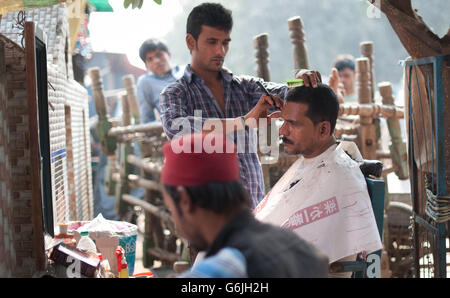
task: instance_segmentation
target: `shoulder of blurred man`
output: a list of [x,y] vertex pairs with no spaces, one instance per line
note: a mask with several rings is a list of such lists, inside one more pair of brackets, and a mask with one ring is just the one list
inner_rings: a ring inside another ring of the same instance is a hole
[[247,264],[247,272],[249,277],[328,277],[328,258],[315,247],[301,238],[290,230],[263,223],[254,218],[253,214],[249,211],[243,211],[237,215],[226,225],[215,239],[207,253],[207,256],[213,255],[223,247],[227,246],[236,248],[245,256]]

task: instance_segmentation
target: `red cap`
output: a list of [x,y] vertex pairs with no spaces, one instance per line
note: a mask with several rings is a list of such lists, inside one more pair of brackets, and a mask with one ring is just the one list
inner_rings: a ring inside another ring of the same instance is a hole
[[161,181],[165,184],[173,186],[196,186],[214,182],[223,182],[237,180],[239,179],[239,168],[235,144],[229,140],[224,135],[215,133],[196,133],[177,138],[163,145],[163,151],[165,158],[165,162],[161,176]]

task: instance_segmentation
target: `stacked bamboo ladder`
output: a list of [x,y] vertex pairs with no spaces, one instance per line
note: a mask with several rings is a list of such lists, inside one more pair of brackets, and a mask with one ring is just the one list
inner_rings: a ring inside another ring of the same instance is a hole
[[[103,151],[108,158],[108,165],[105,177],[105,186],[109,195],[115,195],[115,204],[116,212],[123,220],[132,221],[138,210],[142,210],[145,215],[144,250],[144,267],[151,267],[156,259],[164,266],[169,266],[182,258],[177,251],[175,227],[172,218],[163,206],[162,199],[160,178],[163,161],[162,144],[167,140],[161,123],[157,122],[153,123],[141,124],[135,82],[133,75],[127,75],[122,78],[126,91],[121,95],[122,117],[120,124],[114,125],[112,120],[106,112],[106,105],[102,83],[98,68],[91,68],[88,72],[92,80],[93,92],[99,120],[98,129]],[[130,193],[133,188],[145,188],[145,199],[133,197]],[[139,146],[140,156],[135,156],[135,146]],[[136,168],[140,173],[136,174]]]

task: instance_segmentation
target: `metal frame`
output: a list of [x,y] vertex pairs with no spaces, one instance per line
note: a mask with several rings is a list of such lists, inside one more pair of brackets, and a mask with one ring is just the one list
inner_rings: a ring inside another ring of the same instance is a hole
[[[445,159],[444,114],[444,83],[442,69],[444,59],[448,59],[450,55],[435,56],[412,60],[405,62],[405,66],[419,66],[432,64],[433,68],[433,79],[434,99],[433,97],[434,109],[434,122],[434,134],[432,129],[431,133],[436,145],[436,170],[437,176],[436,183],[438,196],[446,196],[446,183],[445,179],[446,171]],[[422,226],[427,230],[437,236],[438,266],[437,277],[435,271],[435,277],[444,278],[446,277],[446,223],[436,223],[436,227],[416,213],[417,208],[414,208],[414,215],[415,223]],[[412,114],[411,93],[410,91],[408,101],[409,99],[409,154],[410,168],[414,168],[414,141],[412,131]],[[411,181],[414,181],[415,172],[411,171]],[[409,76],[409,89],[411,85],[411,70]],[[415,196],[413,196],[413,205]]]

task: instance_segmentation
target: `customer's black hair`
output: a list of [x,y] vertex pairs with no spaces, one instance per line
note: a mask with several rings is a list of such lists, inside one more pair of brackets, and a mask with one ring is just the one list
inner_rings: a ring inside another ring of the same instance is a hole
[[303,103],[308,105],[308,109],[306,116],[315,124],[322,121],[326,121],[330,122],[330,134],[333,134],[339,111],[339,101],[334,91],[327,85],[322,83],[318,83],[316,88],[303,86],[294,87],[289,90],[285,98],[286,103],[287,102]]
[[202,25],[210,26],[211,27],[226,31],[231,31],[233,26],[232,12],[224,7],[220,4],[216,3],[203,3],[192,10],[188,17],[187,22],[187,33],[192,35],[196,41],[200,34]]
[[147,53],[159,50],[169,53],[169,51],[167,45],[162,41],[156,38],[150,38],[143,42],[139,49],[139,55],[143,62],[145,63],[145,61]]
[[[197,206],[214,212],[218,214],[228,214],[239,208],[246,207],[251,208],[251,201],[248,193],[240,181],[236,180],[235,181],[221,182],[214,182],[198,186],[186,186],[184,187],[191,199],[193,204]],[[176,186],[172,186],[164,184],[164,188],[173,200],[178,211],[181,215],[181,211],[179,207],[179,203],[180,197]]]

